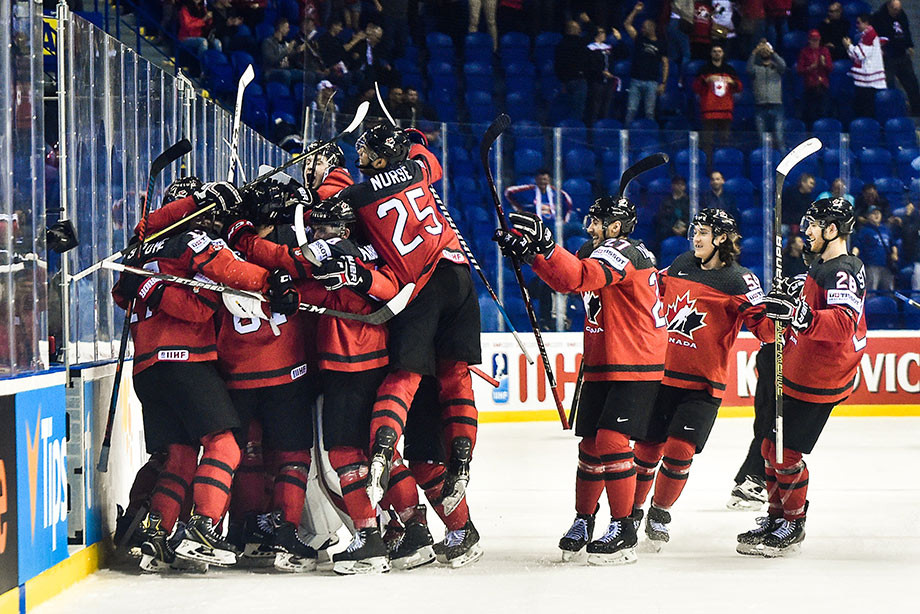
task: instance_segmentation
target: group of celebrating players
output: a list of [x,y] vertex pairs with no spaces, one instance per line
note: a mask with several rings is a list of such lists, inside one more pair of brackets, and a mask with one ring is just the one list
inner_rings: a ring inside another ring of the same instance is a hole
[[[321,552],[334,542],[333,531],[306,536],[301,525],[330,503],[354,536],[346,549],[331,558],[334,572],[345,575],[408,569],[436,561],[458,568],[483,556],[465,497],[478,426],[469,366],[480,363],[480,313],[467,259],[431,185],[442,179],[442,168],[420,134],[381,123],[357,139],[358,167],[367,180],[354,184],[339,146],[326,143],[305,160],[303,185],[287,178],[240,190],[229,183],[180,178],[167,189],[163,204],[137,225],[137,243],[113,292],[119,305],[131,311],[135,390],[141,402],[149,461],[139,472],[116,528],[116,542],[140,550],[142,569],[160,571],[265,563],[285,571],[313,571]],[[539,214],[512,212],[510,229],[494,236],[505,255],[527,263],[554,291],[582,293],[586,304],[584,376],[574,431],[580,440],[575,489],[576,521],[558,544],[566,561],[586,549],[589,564],[633,563],[643,515],[648,542],[657,549],[669,539],[670,511],[686,483],[693,456],[702,451],[715,420],[726,379],[730,349],[743,323],[766,345],[774,341],[774,320],[789,325],[785,359],[786,428],[782,462],[778,462],[772,431],[758,427],[770,511],[757,528],[738,537],[738,552],[776,557],[796,549],[803,539],[808,473],[801,455],[811,451],[833,407],[848,395],[865,338],[863,266],[845,247],[854,222],[851,206],[841,198],[816,201],[802,222],[815,260],[805,280],[779,280],[765,297],[757,277],[737,263],[740,239],[736,221],[723,210],[705,209],[693,219],[693,248],[661,271],[645,245],[629,236],[636,223],[635,205],[626,198],[600,197],[589,210],[585,227],[591,238],[575,256],[556,244]],[[367,317],[402,292],[412,291],[409,303],[381,325]],[[606,488],[611,520],[604,535],[592,540],[599,498]],[[447,529],[443,541],[433,542],[418,488]],[[186,219],[180,232],[147,243],[147,235]],[[209,282],[200,286],[171,284],[162,274]],[[320,484],[321,497],[307,496],[308,483]],[[262,302],[232,290],[264,293]],[[654,486],[647,514],[641,509]]]

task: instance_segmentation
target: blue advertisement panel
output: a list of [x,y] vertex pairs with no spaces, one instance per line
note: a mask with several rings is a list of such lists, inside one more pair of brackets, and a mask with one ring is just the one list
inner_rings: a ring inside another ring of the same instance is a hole
[[0,396],[0,595],[18,585],[17,488],[14,396]]
[[95,431],[94,416],[94,405],[100,402],[100,395],[103,395],[101,380],[84,381],[84,402],[83,413],[84,443],[83,474],[85,487],[84,496],[84,539],[87,546],[100,541],[102,534],[102,525],[101,510],[97,503],[96,490],[96,475],[94,459],[98,456],[93,444]]
[[18,527],[19,557],[19,583],[23,583],[67,557],[67,515],[66,428],[65,393],[63,386],[47,388],[18,393],[15,398],[16,434],[16,459],[19,519]]

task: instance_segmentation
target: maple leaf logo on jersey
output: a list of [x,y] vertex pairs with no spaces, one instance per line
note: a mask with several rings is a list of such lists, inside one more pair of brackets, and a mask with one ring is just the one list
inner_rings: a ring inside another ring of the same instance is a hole
[[586,292],[583,296],[583,300],[585,305],[586,313],[589,322],[595,325],[599,325],[598,318],[602,308],[600,297],[599,295],[592,292]]
[[673,304],[669,305],[667,311],[668,331],[677,333],[687,338],[692,340],[694,331],[706,326],[705,320],[706,312],[701,313],[695,309],[696,300],[689,299],[689,290],[684,295],[677,298]]

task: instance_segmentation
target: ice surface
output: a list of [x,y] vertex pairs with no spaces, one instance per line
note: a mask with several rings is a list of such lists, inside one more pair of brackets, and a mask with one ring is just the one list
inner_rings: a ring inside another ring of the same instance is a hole
[[[916,476],[920,451],[920,418],[832,418],[808,463],[811,474],[809,497],[811,501],[803,551],[797,558],[769,560],[734,554],[735,534],[753,527],[754,513],[728,511],[724,506],[751,436],[750,419],[719,419],[705,451],[694,461],[687,489],[672,510],[671,541],[660,555],[642,553],[634,566],[599,568],[577,563],[562,564],[555,544],[571,523],[577,440],[554,423],[482,424],[473,464],[469,498],[474,521],[481,534],[485,556],[472,567],[454,570],[433,566],[376,577],[338,577],[329,572],[297,576],[222,569],[204,576],[152,576],[124,570],[107,570],[97,573],[34,611],[42,614],[84,612],[188,612],[206,614],[237,612],[365,612],[386,610],[410,613],[547,612],[715,613],[920,612],[920,482]],[[443,529],[429,510],[434,538],[441,538]],[[606,524],[604,497],[598,531]]]

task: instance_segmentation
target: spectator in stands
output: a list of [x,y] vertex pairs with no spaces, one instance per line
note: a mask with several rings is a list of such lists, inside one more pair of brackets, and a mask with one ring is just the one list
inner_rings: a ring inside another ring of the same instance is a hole
[[708,163],[711,164],[714,137],[718,134],[720,145],[724,146],[728,143],[734,110],[734,102],[733,95],[741,92],[743,87],[737,72],[725,62],[724,49],[719,45],[713,45],[710,53],[711,61],[700,70],[693,84],[693,88],[699,99],[702,123],[702,148],[706,155]]
[[858,41],[855,45],[848,37],[844,37],[843,41],[849,56],[853,61],[853,65],[849,72],[854,82],[854,92],[852,106],[855,117],[875,117],[875,94],[877,90],[886,88],[886,81],[881,46],[878,35],[870,23],[870,18],[868,14],[862,14],[857,17],[856,24],[859,33],[857,37]]
[[[532,212],[540,215],[546,224],[553,228],[555,224],[555,217],[558,209],[559,197],[555,188],[552,184],[551,173],[546,169],[539,169],[535,177],[535,184],[524,184],[512,186],[506,189],[504,195],[507,200],[515,210]],[[573,208],[573,203],[569,194],[562,189],[561,194],[564,205],[565,220],[567,222]]]
[[836,178],[832,183],[829,191],[824,191],[817,196],[815,200],[818,200],[826,198],[843,198],[849,202],[850,204],[855,206],[855,199],[853,195],[846,192],[847,187],[842,178]]
[[900,242],[899,259],[904,266],[912,268],[910,286],[912,290],[920,290],[920,212],[912,202],[908,202],[903,211],[899,211],[898,240]]
[[782,49],[782,44],[783,38],[789,30],[788,22],[791,11],[792,4],[792,0],[764,0],[764,5],[766,20],[766,38],[775,48]]
[[409,25],[410,21],[409,14],[409,0],[373,0],[373,4],[386,35],[383,42],[384,50],[389,59],[394,59],[402,57],[409,42]]
[[890,205],[886,198],[879,193],[874,183],[866,183],[863,187],[855,202],[854,207],[856,217],[857,225],[866,224],[868,211],[873,207],[880,209],[883,215],[883,219],[887,220],[891,213]]
[[344,47],[348,55],[346,62],[350,71],[354,72],[353,81],[361,84],[359,89],[363,90],[377,82],[383,85],[390,87],[398,84],[398,78],[389,62],[380,52],[380,46],[384,33],[383,28],[376,24],[369,23],[364,30],[357,32]]
[[783,267],[783,277],[794,277],[807,272],[808,266],[804,259],[804,249],[805,245],[802,236],[798,234],[794,234],[788,238],[787,244],[783,251],[783,258],[782,263]]
[[331,67],[344,62],[348,56],[343,43],[339,38],[343,30],[343,21],[339,18],[334,18],[329,24],[325,33],[319,35],[316,40],[316,48],[325,65]]
[[725,210],[733,216],[736,220],[740,219],[740,213],[737,207],[733,196],[724,191],[725,178],[721,172],[717,170],[713,170],[709,175],[710,179],[710,189],[701,195],[700,204],[700,208],[717,208]]
[[[197,57],[201,56],[209,47],[208,37],[212,28],[213,15],[205,6],[203,0],[187,0],[178,11],[178,32],[177,37],[184,47],[188,48]],[[214,39],[212,46],[217,50],[221,50],[221,44],[219,40]]]
[[406,98],[404,90],[400,87],[390,87],[387,98],[387,106],[391,113],[395,113],[406,103]]
[[643,20],[640,34],[633,25],[634,18],[644,7],[643,2],[638,2],[624,21],[624,28],[629,37],[634,40],[634,50],[631,68],[628,102],[625,123],[628,128],[636,115],[641,100],[644,104],[645,116],[654,120],[657,97],[664,93],[669,72],[669,62],[665,52],[664,43],[658,39],[654,21],[650,19]]
[[866,223],[855,232],[852,242],[852,253],[860,258],[865,265],[866,273],[866,287],[867,291],[882,290],[892,291],[894,287],[894,280],[893,269],[898,271],[898,248],[893,239],[888,225],[882,224],[883,213],[877,206],[871,206],[866,213]]
[[712,0],[713,9],[711,35],[714,42],[718,42],[723,45],[728,57],[739,57],[739,52],[738,39],[734,21],[735,17],[734,0]]
[[843,15],[842,3],[838,2],[832,2],[828,7],[826,17],[818,26],[822,44],[827,47],[833,60],[840,60],[847,59],[847,46],[843,43],[843,39],[849,36],[850,30],[850,23]]
[[797,72],[802,76],[804,86],[802,118],[808,128],[818,119],[827,116],[829,84],[829,79],[833,64],[831,53],[827,47],[821,45],[821,35],[816,29],[809,32],[808,45],[802,49],[799,55],[796,67]]
[[314,100],[310,105],[312,110],[321,118],[327,111],[330,113],[339,113],[339,106],[334,101],[333,97],[337,90],[334,84],[327,80],[321,80],[316,87],[317,92]]
[[809,173],[805,172],[800,175],[799,180],[795,186],[788,186],[783,190],[782,199],[782,225],[784,233],[792,232],[797,234],[801,219],[807,209],[814,200],[812,195],[815,187],[815,177]]
[[681,176],[674,176],[671,181],[671,194],[662,201],[655,216],[655,234],[658,244],[671,236],[686,236],[688,227],[690,202],[687,190],[687,183],[685,178]]
[[486,26],[493,42],[493,50],[498,50],[498,33],[496,15],[498,0],[469,0],[469,21],[468,32],[478,32],[480,17],[484,11],[485,15]]
[[498,0],[498,6],[496,11],[498,28],[500,35],[512,31],[523,32],[526,28],[527,22],[524,4],[525,0]]
[[889,88],[896,88],[895,80],[899,81],[909,99],[912,115],[920,115],[920,86],[913,68],[912,59],[914,49],[908,17],[902,9],[901,0],[890,0],[872,15],[872,24],[881,39],[887,41],[882,47],[887,84]]
[[438,119],[435,111],[431,106],[420,99],[418,90],[412,86],[405,89],[405,102],[395,112],[395,118],[408,121],[409,127],[416,127],[417,122],[421,120],[429,122],[437,122]]
[[753,92],[755,104],[755,118],[756,128],[759,133],[770,131],[774,132],[780,150],[785,150],[784,135],[784,116],[782,100],[782,76],[786,69],[786,64],[782,57],[775,52],[771,44],[766,39],[762,39],[752,52],[747,63],[747,71],[752,77]]
[[235,40],[239,27],[244,21],[232,4],[231,0],[214,0],[211,6],[211,10],[213,15],[213,28],[211,34],[221,42],[221,48],[229,50],[246,50],[242,44]]
[[584,115],[587,95],[586,67],[588,63],[588,51],[582,36],[581,27],[578,22],[573,20],[566,23],[564,36],[558,44],[555,50],[554,67],[555,73],[568,102],[569,116],[580,120]]
[[234,0],[234,4],[243,18],[246,25],[251,28],[255,28],[257,24],[262,23],[268,4],[268,0]]
[[268,80],[278,80],[289,85],[293,82],[302,81],[304,74],[302,70],[291,68],[290,58],[303,52],[303,44],[292,41],[284,42],[290,30],[289,21],[282,17],[276,20],[273,35],[262,42],[261,49],[263,69]]
[[[604,28],[596,27],[594,40],[587,45],[588,66],[586,68],[586,76],[588,84],[588,92],[585,121],[589,126],[599,119],[607,117],[609,112],[609,108],[615,93],[620,90],[620,79],[611,73],[614,57],[621,57],[627,54],[623,45],[617,44],[615,47],[607,42],[607,32]],[[615,42],[619,43],[622,37],[616,29],[612,29],[612,35]]]
[[362,0],[344,0],[344,11],[343,15],[346,26],[351,29],[357,31],[360,29],[361,14],[362,8]]
[[692,4],[689,11],[683,13],[684,5],[683,1],[665,0],[667,6],[663,8],[670,14],[666,33],[667,53],[670,63],[674,66],[674,70],[681,68],[691,59],[690,42],[689,36],[685,30],[692,31],[695,17]]
[[713,7],[709,2],[703,1],[696,1],[694,4],[694,16],[693,27],[690,36],[690,51],[692,59],[706,59],[710,53],[712,42],[712,23]]
[[739,27],[740,48],[743,50],[751,49],[755,46],[755,42],[765,37],[765,17],[764,0],[747,0],[739,5],[740,22]]

